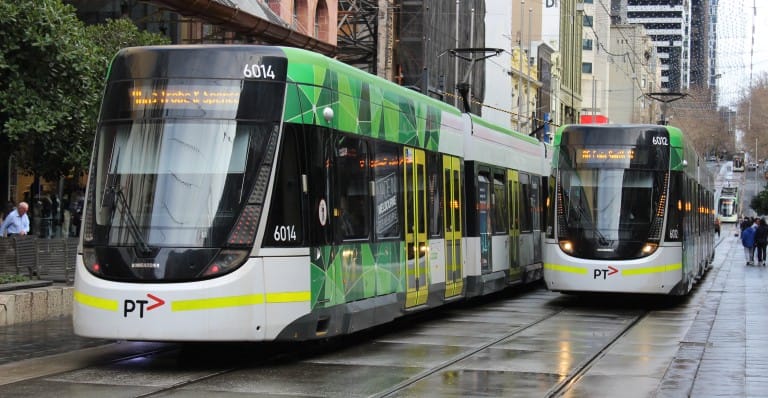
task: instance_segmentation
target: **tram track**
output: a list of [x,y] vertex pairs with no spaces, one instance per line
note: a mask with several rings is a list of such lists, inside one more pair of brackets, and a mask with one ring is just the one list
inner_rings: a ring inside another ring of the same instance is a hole
[[430,369],[425,370],[417,375],[371,397],[372,398],[382,398],[390,396],[394,393],[402,390],[446,368],[470,357],[480,352],[522,332],[555,316],[564,310],[562,309],[550,314],[548,314],[538,320],[499,337],[479,347],[467,351]]
[[599,361],[613,347],[616,342],[624,336],[647,315],[651,311],[645,311],[639,315],[622,329],[617,332],[603,348],[599,350],[593,355],[587,358],[575,366],[571,372],[564,378],[543,395],[548,398],[561,396],[565,394],[571,386],[578,382],[589,370],[595,362]]
[[[647,330],[657,313],[677,305],[647,303],[644,299],[625,300],[601,296],[571,296],[535,289],[478,303],[454,306],[420,319],[411,319],[373,331],[331,340],[301,343],[269,343],[165,344],[119,356],[115,354],[86,362],[68,371],[52,373],[22,382],[28,386],[41,383],[59,385],[58,390],[83,392],[119,388],[122,396],[145,397],[246,392],[260,394],[368,397],[397,397],[430,395],[440,397],[439,389],[450,385],[449,395],[478,394],[492,396],[508,395],[557,397],[583,390],[585,381],[600,373],[619,355],[626,355],[626,343],[635,344],[630,337],[622,340],[636,327],[647,331],[633,334],[648,336]],[[12,393],[29,387],[16,383],[3,391]]]
[[[467,351],[429,369],[423,371],[409,379],[371,396],[373,398],[381,398],[398,396],[410,387],[431,377],[435,376],[449,367],[455,366],[482,352],[500,345],[536,326],[542,325],[567,312],[568,308],[562,308],[554,312],[546,315],[537,320],[494,339],[485,344]],[[582,376],[587,373],[593,364],[601,359],[611,348],[616,342],[632,330],[650,311],[646,310],[637,314],[629,316],[624,320],[624,326],[614,333],[601,347],[590,353],[588,357],[573,366],[567,374],[541,396],[550,397],[562,396],[573,384],[577,383]]]

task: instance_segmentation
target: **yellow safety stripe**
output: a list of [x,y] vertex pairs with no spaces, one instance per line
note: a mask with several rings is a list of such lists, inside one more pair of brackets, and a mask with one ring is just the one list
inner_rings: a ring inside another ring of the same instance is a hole
[[[187,311],[215,309],[263,304],[267,303],[271,304],[305,302],[309,302],[312,294],[308,291],[298,291],[296,292],[285,292],[222,297],[173,301],[170,303],[171,311]],[[119,311],[119,301],[92,296],[76,291],[73,296],[76,301],[82,304],[104,310],[115,311]]]
[[573,266],[564,265],[548,264],[544,264],[544,268],[550,270],[570,273],[583,274],[589,274],[589,270],[585,267]]
[[679,270],[682,269],[682,263],[678,263],[674,264],[670,264],[658,266],[640,268],[628,269],[621,270],[621,274],[624,276],[643,275],[645,274],[660,273]]
[[309,301],[311,297],[309,291],[303,291],[301,292],[289,292],[275,293],[259,294],[212,298],[174,301],[171,304],[171,311],[186,311],[214,309],[271,303],[271,304],[278,303],[303,302]]
[[89,295],[83,293],[78,291],[74,291],[73,296],[74,300],[81,304],[88,306],[94,307],[100,309],[111,311],[118,311],[119,307],[119,302],[116,300],[101,298]]
[[[627,276],[643,275],[650,274],[681,270],[682,268],[682,263],[677,263],[675,264],[671,264],[656,266],[621,270],[621,276]],[[544,268],[555,271],[579,274],[589,274],[588,268],[576,266],[572,266],[551,264],[544,264]]]
[[294,292],[272,293],[266,293],[266,303],[278,303],[301,302],[310,301],[311,297],[311,293],[308,291],[304,291],[300,292]]
[[186,311],[212,309],[262,304],[264,303],[264,294],[254,294],[252,295],[247,295],[198,299],[173,301],[171,304],[171,311]]

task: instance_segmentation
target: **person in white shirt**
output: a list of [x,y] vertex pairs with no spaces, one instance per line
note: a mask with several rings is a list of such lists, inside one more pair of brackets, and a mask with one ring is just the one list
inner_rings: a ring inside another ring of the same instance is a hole
[[28,204],[25,202],[20,202],[16,208],[8,214],[0,227],[0,236],[5,236],[24,235],[28,234],[30,226],[29,219],[27,214],[28,208]]

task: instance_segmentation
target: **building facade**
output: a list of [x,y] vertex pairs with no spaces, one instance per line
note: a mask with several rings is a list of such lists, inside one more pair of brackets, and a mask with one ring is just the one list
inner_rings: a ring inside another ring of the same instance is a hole
[[610,87],[610,71],[608,47],[612,39],[611,34],[612,30],[609,9],[594,4],[593,0],[586,0],[584,4],[582,48],[581,80],[582,94],[581,121],[589,121],[593,122],[599,117],[604,117],[610,119],[606,113],[606,109]]
[[660,60],[661,78],[661,90],[676,92],[689,87],[690,81],[691,39],[690,34],[691,8],[689,0],[617,0],[623,3],[617,8],[627,12],[620,23],[638,24],[642,25],[650,37]]
[[560,18],[559,47],[561,68],[560,73],[560,85],[558,117],[560,124],[571,123],[578,123],[580,119],[580,110],[582,106],[581,83],[582,48],[584,5],[581,0],[560,0]]
[[612,39],[609,43],[609,80],[608,84],[610,88],[607,100],[606,112],[612,123],[656,123],[659,119],[659,104],[650,98],[646,94],[660,91],[662,77],[652,40],[646,33],[642,25],[632,24],[613,25],[611,35]]

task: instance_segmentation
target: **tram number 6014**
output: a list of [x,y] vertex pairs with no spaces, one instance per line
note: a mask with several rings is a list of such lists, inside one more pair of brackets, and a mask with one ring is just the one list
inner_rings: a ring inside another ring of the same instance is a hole
[[243,71],[243,75],[245,78],[266,79],[275,79],[275,74],[273,70],[271,65],[257,64],[245,64]]
[[273,236],[274,241],[286,242],[287,241],[296,241],[297,237],[296,238],[296,233],[295,226],[292,225],[288,226],[284,226],[276,226],[274,231]]

